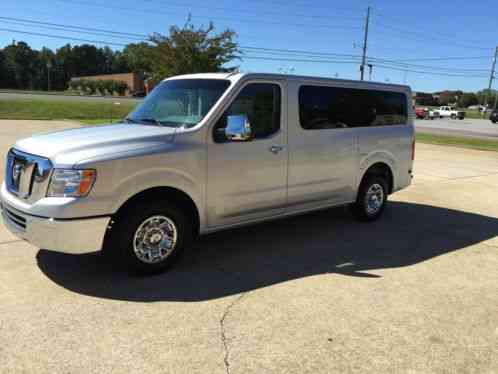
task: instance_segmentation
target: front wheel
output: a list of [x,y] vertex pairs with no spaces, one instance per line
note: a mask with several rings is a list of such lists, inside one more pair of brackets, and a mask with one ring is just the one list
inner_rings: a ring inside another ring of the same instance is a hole
[[373,221],[379,218],[384,211],[387,200],[388,192],[386,179],[381,176],[374,175],[366,177],[360,186],[356,202],[351,205],[354,217],[360,221],[366,222]]
[[183,251],[186,244],[190,242],[193,232],[191,224],[183,210],[168,202],[145,202],[137,202],[120,214],[111,228],[110,237],[104,250],[109,260],[117,263],[132,272],[142,274],[154,274],[165,270],[177,260]]

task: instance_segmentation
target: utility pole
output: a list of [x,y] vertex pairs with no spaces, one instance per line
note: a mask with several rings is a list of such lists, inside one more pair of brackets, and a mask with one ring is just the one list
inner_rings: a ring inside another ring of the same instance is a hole
[[363,47],[362,62],[360,69],[360,78],[363,82],[364,76],[366,64],[366,55],[367,51],[368,35],[369,28],[370,10],[371,10],[370,5],[367,9],[367,14],[365,24],[365,30]]
[[486,109],[484,112],[484,116],[485,114],[487,109],[489,97],[493,84],[493,80],[495,79],[495,73],[496,65],[498,54],[498,45],[495,50],[495,52],[493,60],[491,72],[488,89],[485,96],[485,101],[484,105]]
[[47,91],[50,91],[51,87],[50,70],[52,68],[52,64],[50,60],[48,60],[46,65],[47,69]]

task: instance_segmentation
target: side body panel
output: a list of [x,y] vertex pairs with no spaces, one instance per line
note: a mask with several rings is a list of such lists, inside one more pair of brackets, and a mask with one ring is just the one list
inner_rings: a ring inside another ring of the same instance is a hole
[[[286,82],[282,80],[249,80],[241,82],[234,90],[232,97],[224,103],[224,109],[228,108],[231,102],[245,85],[251,83],[268,83],[279,84],[281,89],[281,127],[279,131],[267,138],[257,139],[246,142],[215,143],[212,134],[213,128],[219,116],[213,118],[206,134],[207,142],[207,198],[206,205],[208,227],[213,228],[245,222],[282,214],[286,205],[287,179],[287,137]],[[271,151],[272,146],[282,147],[280,151],[275,153]],[[220,116],[224,110],[220,110]]]
[[301,127],[299,115],[299,88],[302,84],[319,85],[324,83],[289,81],[289,166],[288,189],[288,202],[289,210],[304,210],[318,208],[324,205],[335,205],[347,203],[353,200],[354,193],[353,189],[357,171],[355,151],[355,129],[346,129],[306,130]]
[[358,145],[358,167],[359,171],[356,183],[356,191],[358,188],[364,174],[371,166],[377,163],[385,163],[390,167],[393,175],[393,181],[392,192],[395,192],[407,186],[411,183],[413,162],[412,157],[412,144],[414,140],[414,127],[413,127],[415,115],[411,103],[411,90],[405,90],[404,93],[407,98],[407,110],[408,112],[407,123],[397,125],[373,127],[360,127],[356,128]]

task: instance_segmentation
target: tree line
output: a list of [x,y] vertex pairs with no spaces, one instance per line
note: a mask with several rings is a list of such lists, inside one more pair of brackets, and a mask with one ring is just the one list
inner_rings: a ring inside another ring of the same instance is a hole
[[236,60],[240,52],[235,39],[236,33],[229,28],[217,34],[213,24],[203,27],[196,28],[189,22],[183,27],[172,26],[167,36],[158,33],[152,34],[147,41],[129,44],[121,50],[113,50],[108,47],[99,47],[89,44],[75,45],[67,44],[55,50],[44,47],[39,50],[32,49],[27,43],[22,41],[14,42],[0,50],[0,88],[39,90],[66,90],[72,77],[133,72],[140,72],[153,81],[158,81],[170,76],[187,73],[228,71],[237,67],[226,68],[226,64]]
[[463,108],[476,105],[485,105],[486,101],[491,106],[493,106],[498,96],[498,91],[494,90],[485,89],[475,93],[473,92],[464,92],[460,90],[452,91],[446,91],[438,92],[434,94],[417,92],[416,97],[416,104],[424,106],[453,105],[456,105]]

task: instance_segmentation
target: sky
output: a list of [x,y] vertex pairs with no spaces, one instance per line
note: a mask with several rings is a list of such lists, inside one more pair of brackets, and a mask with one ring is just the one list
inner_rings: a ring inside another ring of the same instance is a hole
[[[196,26],[205,25],[212,21],[219,32],[229,27],[238,33],[237,40],[244,51],[244,60],[234,62],[242,71],[261,72],[280,72],[304,75],[358,79],[367,7],[371,7],[367,55],[372,68],[372,81],[408,84],[415,91],[433,92],[448,89],[461,89],[465,91],[476,91],[488,87],[494,49],[498,44],[498,0],[481,0],[477,2],[458,0],[451,1],[361,0],[338,1],[332,0],[254,0],[248,1],[200,0],[3,0],[0,5],[0,48],[15,41],[26,41],[32,48],[39,49],[44,46],[55,49],[67,43],[76,44],[84,43],[70,38],[77,38],[114,43],[111,47],[119,50],[121,43],[136,42],[140,37],[135,36],[86,34],[81,31],[70,32],[56,28],[48,29],[9,19],[5,17],[75,26],[88,27],[149,36],[153,32],[167,34],[171,25],[184,25],[189,15]],[[60,36],[68,39],[23,34],[19,31]]]

